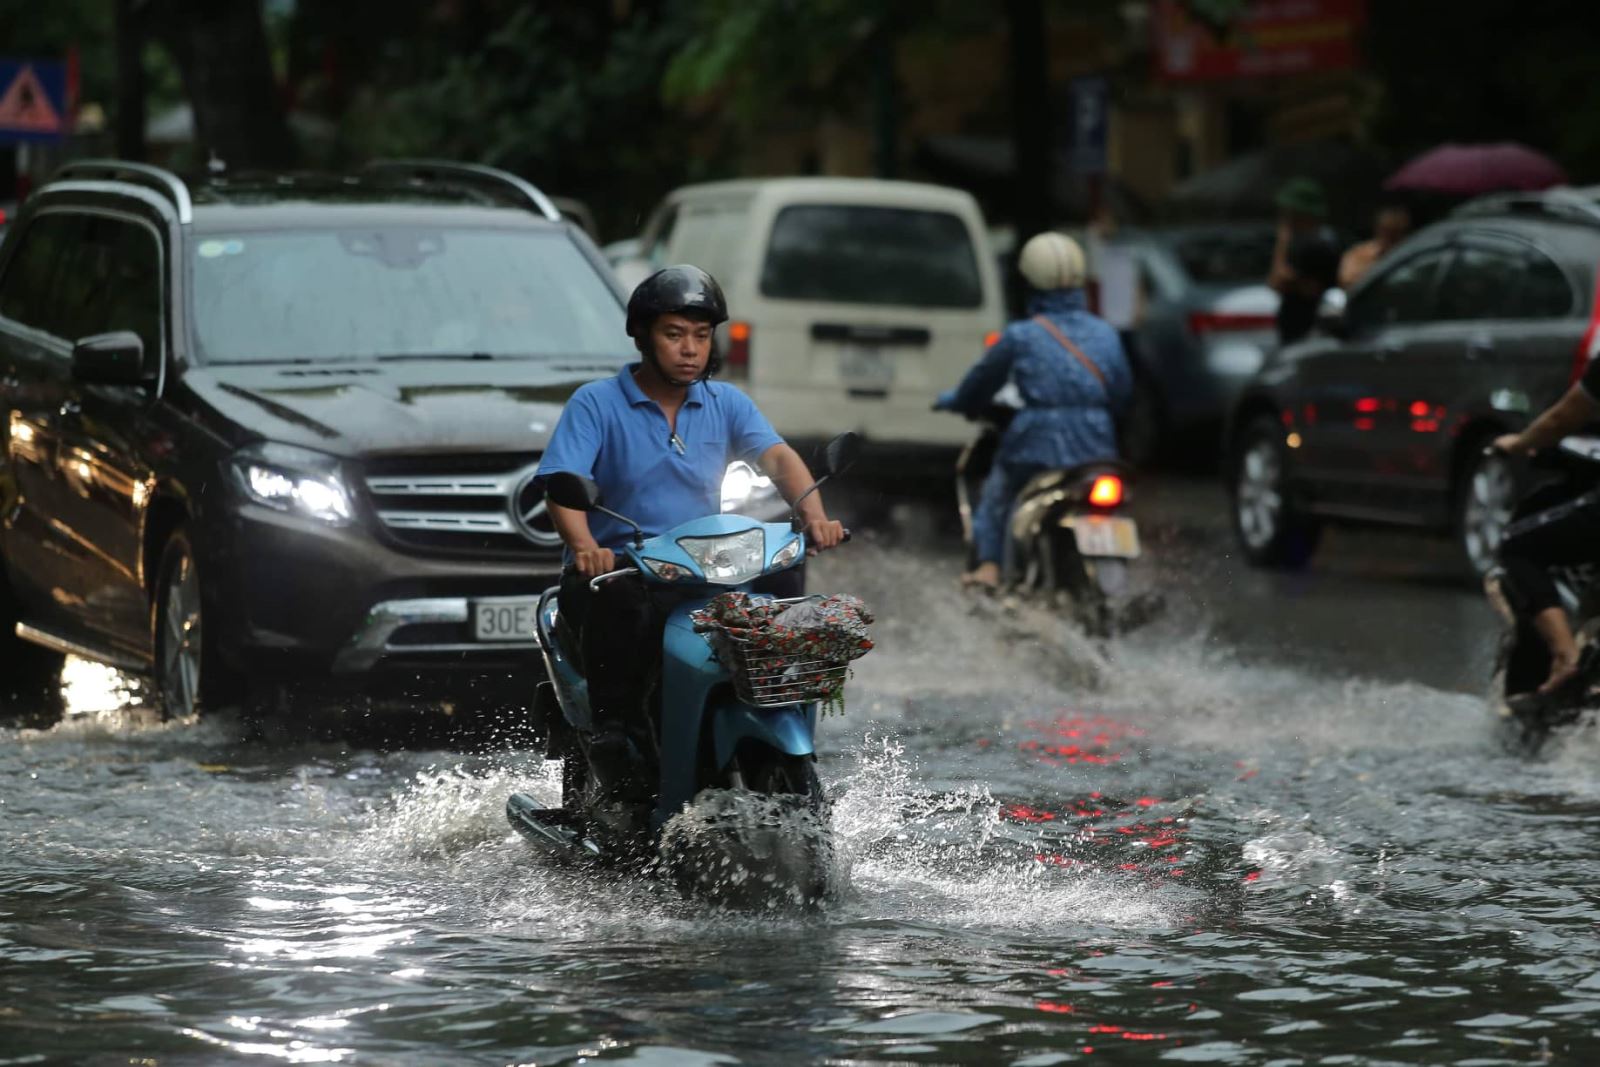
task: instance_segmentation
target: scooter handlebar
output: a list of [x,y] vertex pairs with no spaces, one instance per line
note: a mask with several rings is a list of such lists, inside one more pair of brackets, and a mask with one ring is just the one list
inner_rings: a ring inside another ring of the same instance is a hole
[[599,575],[590,580],[589,585],[591,592],[597,591],[600,585],[610,580],[630,574],[638,574],[638,568],[631,566],[627,566]]
[[[590,580],[589,585],[591,592],[596,592],[601,584],[626,575],[639,573],[638,568],[631,566],[627,566],[596,576]],[[841,544],[847,543],[852,540],[852,531],[848,528],[844,528]]]

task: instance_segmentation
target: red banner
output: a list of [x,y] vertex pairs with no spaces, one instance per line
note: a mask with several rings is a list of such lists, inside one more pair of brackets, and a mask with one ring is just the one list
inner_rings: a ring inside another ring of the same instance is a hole
[[1350,68],[1359,62],[1356,35],[1365,18],[1365,0],[1257,0],[1220,33],[1191,15],[1178,0],[1156,0],[1154,28],[1158,72],[1164,78],[1177,81],[1203,81],[1274,76]]

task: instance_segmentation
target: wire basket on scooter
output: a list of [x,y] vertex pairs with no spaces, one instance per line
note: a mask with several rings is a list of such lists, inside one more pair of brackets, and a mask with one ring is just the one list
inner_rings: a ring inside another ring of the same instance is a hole
[[832,702],[843,687],[849,675],[848,662],[829,658],[800,659],[785,653],[759,647],[751,641],[724,630],[714,630],[709,635],[719,658],[728,669],[736,694],[742,702],[758,707],[776,707],[794,703],[815,701]]
[[782,600],[731,591],[718,596],[692,615],[695,629],[706,636],[718,658],[728,670],[739,700],[756,707],[772,707],[815,701],[822,702],[825,710],[842,710],[842,691],[849,674],[849,662],[874,647],[866,629],[873,615],[857,598],[837,595],[804,597]]

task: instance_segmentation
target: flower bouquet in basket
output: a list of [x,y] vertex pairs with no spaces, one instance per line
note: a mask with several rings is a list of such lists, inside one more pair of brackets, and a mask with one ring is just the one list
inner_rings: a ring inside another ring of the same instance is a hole
[[849,673],[848,664],[874,647],[866,627],[875,620],[869,608],[856,597],[845,595],[814,596],[786,603],[733,590],[719,595],[691,615],[696,631],[706,635],[720,659],[731,672],[741,699],[758,706],[820,701],[825,713],[843,710],[843,688]]

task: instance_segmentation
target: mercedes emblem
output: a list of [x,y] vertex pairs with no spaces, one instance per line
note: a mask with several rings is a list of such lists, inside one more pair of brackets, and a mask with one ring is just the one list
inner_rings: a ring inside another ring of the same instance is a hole
[[561,540],[548,513],[548,508],[542,488],[536,485],[537,467],[527,471],[518,481],[510,496],[509,505],[511,518],[518,532],[528,541],[540,547],[555,547],[561,545]]

